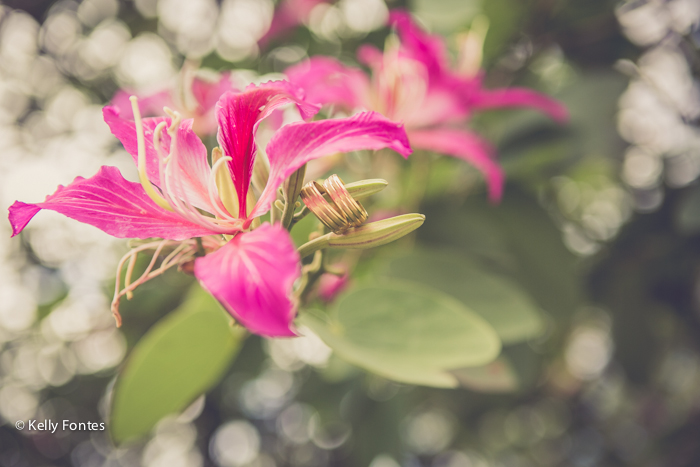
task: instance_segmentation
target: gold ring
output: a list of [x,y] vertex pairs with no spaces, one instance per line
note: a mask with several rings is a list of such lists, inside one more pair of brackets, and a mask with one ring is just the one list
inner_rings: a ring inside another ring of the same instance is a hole
[[319,219],[325,225],[332,231],[339,234],[344,232],[352,226],[348,221],[346,216],[335,207],[332,206],[324,197],[325,189],[315,181],[311,181],[303,187],[300,194],[303,202]]
[[328,194],[331,198],[338,209],[345,215],[349,222],[354,227],[358,227],[367,220],[368,214],[362,205],[352,197],[345,187],[342,180],[335,173],[325,180],[323,186]]

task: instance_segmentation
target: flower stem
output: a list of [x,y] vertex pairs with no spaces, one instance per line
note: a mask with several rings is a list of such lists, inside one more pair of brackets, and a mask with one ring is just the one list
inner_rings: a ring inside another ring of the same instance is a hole
[[320,236],[302,245],[297,249],[301,259],[317,251],[328,247],[329,237],[327,233],[326,235]]

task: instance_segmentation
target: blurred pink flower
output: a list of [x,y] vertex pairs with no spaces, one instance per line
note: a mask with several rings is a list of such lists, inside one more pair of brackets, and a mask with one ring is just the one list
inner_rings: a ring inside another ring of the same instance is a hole
[[301,24],[307,22],[314,7],[322,3],[329,3],[330,0],[281,0],[275,10],[272,21],[268,30],[262,38],[257,42],[262,49],[271,41],[276,38],[282,36]]
[[136,94],[139,98],[139,107],[143,116],[151,116],[162,115],[164,107],[169,107],[179,112],[186,118],[191,118],[195,121],[192,126],[196,134],[205,135],[214,133],[217,128],[215,106],[220,97],[226,92],[238,90],[234,82],[231,72],[215,73],[208,75],[185,64],[181,74],[177,89],[167,89],[143,96],[128,89],[118,90],[110,104],[117,109],[122,117],[128,116],[133,119],[129,97]]
[[[194,259],[194,274],[205,289],[218,299],[233,317],[252,332],[268,336],[294,336],[292,321],[296,313],[296,304],[290,299],[293,284],[300,275],[300,259],[289,233],[279,225],[265,224],[248,232],[253,219],[269,211],[278,188],[286,178],[310,160],[339,152],[389,147],[406,156],[411,152],[403,127],[374,112],[358,114],[350,118],[287,124],[273,136],[266,149],[270,165],[269,181],[250,213],[246,203],[256,152],[255,135],[261,120],[283,104],[295,104],[304,119],[310,119],[319,108],[304,101],[300,89],[283,80],[249,87],[242,93],[226,92],[216,104],[216,115],[219,125],[218,139],[223,154],[209,167],[206,148],[192,129],[193,119],[181,121],[177,113],[171,113],[171,118],[123,119],[117,107],[104,107],[104,119],[138,165],[141,184],[128,182],[115,167],[102,167],[98,174],[88,179],[80,177],[66,187],[61,186],[42,203],[30,204],[17,201],[8,210],[14,236],[21,232],[34,215],[42,209],[49,209],[94,226],[116,237],[142,238],[156,237],[177,241],[206,236],[207,242],[202,244],[207,254]],[[231,183],[216,184],[219,171],[225,171]],[[224,194],[239,203],[226,203]],[[234,236],[225,244],[222,235]]]
[[500,199],[504,181],[503,171],[494,158],[495,152],[491,145],[463,127],[473,111],[501,107],[527,107],[542,111],[558,122],[567,121],[568,113],[564,106],[555,100],[532,90],[521,88],[483,89],[483,74],[464,73],[451,69],[445,44],[440,36],[428,34],[416,25],[407,12],[394,10],[390,16],[390,22],[396,29],[400,43],[387,46],[383,53],[372,46],[366,45],[358,49],[358,59],[372,69],[371,80],[361,69],[346,66],[332,57],[313,57],[285,71],[290,80],[306,89],[308,101],[320,104],[334,104],[348,111],[360,108],[376,110],[392,120],[404,123],[412,147],[436,152],[456,157],[469,162],[484,174],[492,201]]
[[331,302],[349,285],[349,276],[347,273],[340,276],[335,274],[325,273],[319,278],[318,293],[320,298],[326,302]]

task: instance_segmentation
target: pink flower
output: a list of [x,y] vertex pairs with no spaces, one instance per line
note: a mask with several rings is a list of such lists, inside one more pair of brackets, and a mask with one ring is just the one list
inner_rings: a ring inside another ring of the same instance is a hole
[[335,274],[325,273],[319,278],[318,293],[320,298],[325,302],[332,302],[348,285],[349,281],[349,277],[347,273],[340,276]]
[[362,46],[358,52],[358,59],[372,69],[371,80],[361,69],[348,67],[331,57],[314,57],[290,68],[286,72],[290,80],[306,89],[308,101],[320,104],[334,104],[349,111],[359,108],[375,110],[392,120],[404,123],[412,147],[450,155],[469,162],[484,174],[492,200],[499,200],[502,193],[504,178],[502,170],[494,158],[494,150],[489,143],[463,127],[473,111],[501,107],[529,107],[544,112],[558,122],[564,122],[568,117],[566,109],[557,101],[528,89],[514,88],[487,90],[482,87],[482,74],[466,74],[451,69],[444,41],[439,36],[431,35],[420,29],[405,11],[392,11],[389,22],[396,28],[401,43],[388,46],[384,53],[371,46]]
[[215,106],[219,98],[226,92],[237,89],[231,73],[227,72],[206,75],[200,70],[194,70],[185,63],[176,89],[167,89],[146,95],[139,95],[129,90],[119,90],[114,96],[111,102],[112,106],[117,108],[121,116],[133,118],[129,96],[136,94],[139,98],[139,107],[142,115],[147,116],[161,115],[163,107],[167,106],[179,112],[186,118],[194,119],[193,128],[196,133],[202,135],[215,133],[217,127]]
[[283,35],[287,33],[297,26],[308,21],[310,15],[314,7],[322,3],[328,3],[330,0],[281,0],[276,9],[269,28],[263,37],[258,41],[259,47],[264,47],[275,38]]
[[[283,80],[249,87],[243,93],[227,92],[217,101],[216,114],[219,125],[218,138],[222,154],[212,153],[213,167],[208,165],[206,147],[192,129],[193,119],[183,120],[173,111],[168,118],[159,117],[142,119],[137,111],[135,121],[122,118],[117,107],[105,107],[103,112],[106,123],[138,164],[141,183],[128,182],[115,167],[102,167],[96,175],[88,179],[79,177],[40,203],[30,204],[17,201],[8,210],[14,236],[18,234],[38,211],[47,208],[96,227],[116,237],[143,238],[158,237],[164,239],[157,247],[156,254],[166,245],[179,245],[164,261],[170,265],[194,263],[194,273],[204,288],[220,301],[235,319],[254,333],[269,336],[294,336],[292,321],[296,313],[296,305],[291,297],[293,283],[300,275],[300,258],[286,229],[278,225],[265,224],[249,231],[253,220],[268,211],[282,182],[308,161],[333,153],[390,147],[405,156],[411,153],[403,127],[372,111],[344,119],[292,123],[281,128],[270,141],[266,149],[270,165],[268,183],[250,211],[246,204],[256,152],[255,134],[260,121],[282,105],[294,103],[305,120],[311,118],[319,109],[303,100],[300,89]],[[194,258],[202,246],[207,255]],[[217,183],[223,174],[228,183]],[[199,245],[191,238],[204,237]],[[238,203],[226,203],[225,199],[237,199]]]

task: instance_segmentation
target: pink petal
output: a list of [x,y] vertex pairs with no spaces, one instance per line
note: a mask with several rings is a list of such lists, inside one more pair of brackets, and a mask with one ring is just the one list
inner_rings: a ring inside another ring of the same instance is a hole
[[239,212],[241,217],[246,217],[246,202],[256,151],[255,134],[261,121],[279,107],[286,104],[295,103],[304,119],[310,118],[318,111],[318,107],[305,102],[302,89],[285,81],[274,81],[255,86],[249,86],[244,93],[228,92],[222,96],[216,106],[219,125],[218,141],[223,151],[224,155],[232,158],[228,165],[239,200]]
[[215,111],[216,104],[221,96],[228,91],[237,90],[236,87],[232,81],[230,72],[226,72],[221,74],[220,78],[216,81],[211,81],[197,76],[193,79],[191,91],[197,103],[195,125],[197,130],[204,134],[212,134],[218,129]]
[[446,47],[443,39],[437,35],[432,35],[422,30],[413,20],[411,16],[407,11],[397,9],[390,12],[389,23],[396,28],[401,42],[401,52],[409,58],[423,63],[429,72],[431,79],[438,78],[445,72],[449,70],[449,61]]
[[192,86],[191,91],[199,107],[198,114],[204,114],[210,110],[214,109],[217,102],[222,95],[228,91],[235,90],[235,86],[231,80],[230,72],[226,72],[221,74],[220,78],[216,81],[212,81],[201,77],[195,76],[192,82]]
[[348,110],[359,108],[368,108],[370,89],[369,79],[363,71],[358,68],[347,67],[336,59],[329,57],[314,57],[289,68],[285,71],[290,81],[300,86],[305,90],[307,101],[319,104],[337,104]]
[[123,118],[133,119],[133,114],[130,100],[130,96],[135,95],[139,98],[139,109],[143,117],[162,115],[164,106],[173,106],[173,100],[169,91],[163,91],[147,95],[142,95],[128,90],[120,89],[114,96],[110,102],[111,106],[116,108]]
[[[207,159],[207,149],[192,129],[193,119],[182,120],[178,130],[175,147],[178,152],[176,159],[178,165],[174,169],[174,177],[178,179],[178,197],[186,200],[191,204],[212,213],[216,212],[208,196],[208,185],[210,169]],[[134,162],[138,165],[138,155],[136,129],[133,121],[121,118],[119,110],[113,107],[104,107],[103,112],[104,120],[109,126],[112,132],[122,143],[127,152],[132,155]],[[146,153],[146,170],[148,178],[154,185],[161,187],[158,158],[156,150],[153,144],[153,134],[156,126],[163,121],[170,126],[171,118],[158,117],[143,119]],[[166,157],[170,153],[171,139],[168,133],[164,129],[161,139],[162,152]]]
[[339,276],[334,274],[326,273],[321,276],[319,280],[318,293],[320,298],[325,302],[332,302],[342,291],[346,289],[349,283],[349,277],[347,273],[341,276]]
[[204,288],[210,292],[229,312],[237,321],[254,333],[265,336],[295,336],[292,324],[297,308],[290,298],[293,284],[301,275],[300,258],[287,231],[279,225],[271,225],[266,223],[253,231],[239,234],[217,251],[195,260],[194,273]]
[[469,99],[471,106],[475,109],[482,109],[506,107],[523,107],[532,108],[540,111],[548,115],[554,120],[560,123],[566,122],[569,118],[569,113],[565,106],[556,100],[545,95],[529,89],[521,88],[503,88],[505,89],[487,90],[482,90],[476,93]]
[[447,74],[431,79],[425,63],[417,60],[410,54],[400,53],[388,60],[384,54],[373,46],[365,45],[358,49],[358,59],[372,68],[374,91],[380,108],[374,107],[373,110],[379,110],[391,119],[403,121],[408,128],[432,126],[463,119],[469,114],[468,109],[464,102],[455,98],[455,89],[462,86],[464,80],[457,80]]
[[42,203],[30,204],[17,201],[9,209],[9,219],[12,226],[14,236],[20,233],[35,214],[42,209],[53,210],[73,219],[96,227],[115,237],[122,238],[143,238],[157,237],[173,240],[180,240],[213,234],[209,231],[157,206],[148,196],[140,184],[127,181],[122,177],[117,168],[103,166],[96,175],[88,179],[78,177],[66,187],[61,186]]
[[143,117],[163,115],[163,107],[167,106],[182,112],[187,116],[195,118],[194,127],[199,134],[212,134],[218,129],[214,111],[216,103],[223,93],[237,89],[232,81],[230,72],[220,73],[219,79],[213,80],[204,78],[200,76],[194,76],[191,85],[191,92],[195,102],[183,105],[182,98],[178,99],[174,98],[171,91],[163,91],[148,95],[144,95],[126,90],[119,90],[111,100],[110,105],[116,108],[122,117],[133,120],[133,114],[129,97],[136,94],[139,99],[139,108]]
[[296,170],[311,160],[340,152],[347,152],[365,149],[375,150],[385,148],[390,148],[406,157],[412,152],[405,132],[402,125],[392,122],[376,112],[364,112],[349,118],[317,121],[309,123],[299,122],[286,125],[275,134],[267,146],[266,151],[270,164],[270,172],[267,185],[250,215],[249,219],[259,216],[268,211],[275,198],[277,189],[284,180]]
[[[125,149],[132,157],[136,165],[138,165],[138,153],[136,129],[133,120],[122,117],[122,109],[115,107],[107,106],[103,108],[103,118],[109,127],[113,135],[118,138],[123,145]],[[145,137],[146,163],[147,175],[150,181],[156,185],[160,185],[158,158],[156,150],[153,144],[153,134],[156,127],[159,123],[164,122],[169,125],[171,119],[163,117],[156,117],[154,118],[143,118],[143,125]],[[170,137],[163,131],[163,135],[161,148],[164,154],[168,155],[169,149]],[[132,118],[133,115],[129,107],[128,117]]]
[[454,92],[438,85],[429,87],[420,107],[413,109],[405,115],[403,120],[407,128],[422,128],[440,125],[450,122],[463,122],[469,115],[468,107],[458,99],[455,98]]
[[409,136],[412,146],[459,158],[468,162],[484,174],[488,187],[491,200],[498,201],[501,197],[503,189],[504,179],[503,171],[493,157],[494,151],[489,144],[473,134],[462,130],[449,128],[441,128],[432,130],[410,131]]
[[373,45],[369,44],[363,44],[358,47],[356,54],[358,61],[366,65],[373,70],[381,67],[383,62],[384,56],[383,52]]
[[312,10],[317,4],[329,2],[327,0],[282,0],[278,5],[269,28],[265,35],[258,41],[258,45],[263,48],[273,39],[284,34],[299,25],[307,21]]

